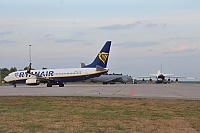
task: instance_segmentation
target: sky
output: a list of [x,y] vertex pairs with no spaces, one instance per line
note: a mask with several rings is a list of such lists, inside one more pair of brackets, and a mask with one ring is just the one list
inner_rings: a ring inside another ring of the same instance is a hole
[[40,69],[44,67],[51,68],[65,68],[80,67],[80,61],[87,64],[91,63],[107,40],[111,40],[112,44],[107,68],[111,68],[110,73],[121,73],[136,77],[147,75],[151,73],[156,73],[160,68],[162,63],[162,69],[163,73],[172,73],[179,76],[187,76],[196,78],[200,81],[200,72],[199,68],[200,64],[200,0],[50,0],[0,0],[0,68],[4,68],[17,67],[17,69],[22,69],[29,64],[29,49],[31,49],[31,57],[32,67],[36,69]]

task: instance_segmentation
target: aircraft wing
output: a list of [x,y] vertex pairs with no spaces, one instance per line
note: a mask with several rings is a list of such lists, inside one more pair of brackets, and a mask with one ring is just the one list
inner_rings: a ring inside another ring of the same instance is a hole
[[36,75],[31,73],[28,73],[31,75],[29,79],[26,80],[26,84],[33,84],[46,83],[50,82],[51,83],[56,82],[52,79],[41,76]]
[[115,78],[105,78],[107,79],[102,78],[98,81],[100,82],[118,82],[125,83],[131,81],[129,79],[125,79],[122,77],[119,77]]
[[157,77],[159,75],[155,74],[149,74],[149,77]]
[[102,79],[103,82],[111,82],[114,81],[112,82],[116,81],[115,82],[121,79],[121,77],[115,78],[117,77],[110,77],[106,79]]
[[174,76],[174,74],[162,74],[166,77],[170,77]]
[[121,82],[122,81],[122,77],[117,77],[119,78],[114,78],[108,82],[114,81],[112,82]]
[[180,78],[191,79],[196,79],[192,77],[180,76],[165,76],[168,78],[176,78],[176,79]]
[[156,76],[152,75],[148,75],[150,76],[141,76],[136,78],[156,78]]
[[121,77],[117,77],[112,75],[101,75],[101,76],[93,78],[90,79],[94,82],[115,82],[121,79]]
[[30,78],[31,79],[41,81],[53,81],[53,80],[42,76],[36,75],[31,73],[31,63],[30,63],[27,69],[27,73],[31,75]]
[[33,74],[29,73],[31,76],[31,78],[41,80],[49,80],[51,79],[41,76],[40,76]]

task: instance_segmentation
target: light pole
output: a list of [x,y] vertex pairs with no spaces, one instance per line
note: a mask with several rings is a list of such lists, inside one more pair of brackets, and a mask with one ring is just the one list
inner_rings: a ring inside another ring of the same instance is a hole
[[31,45],[29,45],[29,60],[30,62],[28,63],[31,63]]

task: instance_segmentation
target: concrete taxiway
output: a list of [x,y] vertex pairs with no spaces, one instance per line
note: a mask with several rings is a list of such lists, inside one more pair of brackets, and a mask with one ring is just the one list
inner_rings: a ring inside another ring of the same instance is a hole
[[0,86],[0,96],[83,96],[104,97],[118,97],[137,98],[141,98],[172,99],[179,99],[196,100],[200,100],[200,84],[188,84],[184,83],[180,84],[178,83],[174,83],[172,84],[116,84],[112,85],[90,84],[66,84],[65,87],[61,87],[55,86],[48,88],[47,89],[46,85],[42,84],[38,86],[33,86],[19,85],[15,88],[12,86]]

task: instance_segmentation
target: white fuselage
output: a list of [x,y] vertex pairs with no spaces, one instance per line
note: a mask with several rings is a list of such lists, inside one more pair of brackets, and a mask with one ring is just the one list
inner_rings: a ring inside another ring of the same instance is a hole
[[99,76],[104,73],[108,71],[108,70],[106,67],[104,70],[100,71],[96,71],[96,68],[69,68],[65,69],[53,69],[35,70],[31,70],[31,74],[28,74],[27,71],[18,71],[10,73],[10,74],[3,79],[7,82],[24,82],[28,79],[33,78],[34,75],[36,78],[45,79],[54,79],[55,81],[64,82],[70,82],[83,80],[88,79],[92,77],[96,77]]

